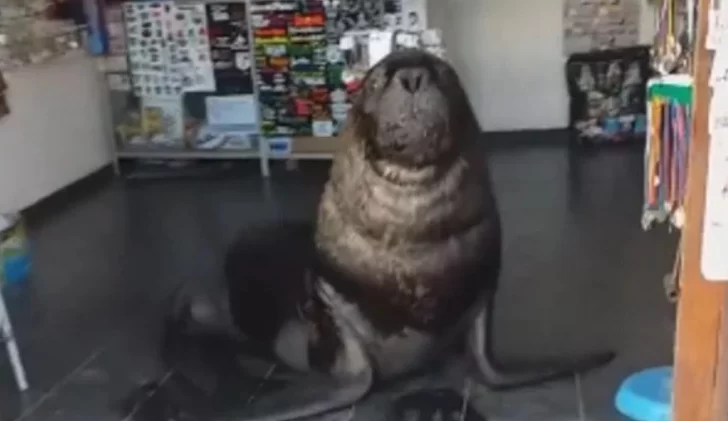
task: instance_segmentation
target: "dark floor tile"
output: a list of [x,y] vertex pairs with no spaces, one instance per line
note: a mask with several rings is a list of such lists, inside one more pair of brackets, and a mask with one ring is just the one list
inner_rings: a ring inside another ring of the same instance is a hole
[[558,421],[579,421],[579,412],[578,397],[574,378],[568,378],[549,382],[535,386],[504,391],[494,391],[479,383],[478,377],[469,361],[454,355],[440,377],[438,385],[448,387],[469,398],[468,400],[473,410],[490,421],[527,421],[531,420]]
[[159,384],[152,388],[135,391],[138,396],[127,396],[127,400],[121,408],[124,414],[124,419],[131,421],[151,421],[171,419],[189,421],[205,421],[219,418],[220,413],[216,413],[208,396],[204,395],[193,385],[187,382],[185,378],[180,378],[178,373],[172,371],[161,377]]
[[5,373],[0,379],[0,394],[3,404],[0,408],[0,415],[5,419],[12,419],[32,412],[41,404],[41,400],[46,400],[60,391],[74,374],[79,369],[97,354],[103,351],[104,347],[103,339],[91,336],[81,337],[60,336],[49,333],[41,338],[28,342],[20,344],[21,357],[25,368],[30,386],[30,391],[23,393],[17,392],[16,386],[11,374],[9,363],[5,359],[0,365],[0,372]]
[[[220,288],[222,259],[226,246],[242,227],[283,218],[312,218],[329,168],[323,163],[303,163],[299,172],[287,172],[276,164],[270,181],[254,176],[244,177],[121,182],[31,227],[34,264],[32,280],[5,292],[33,388],[24,398],[16,394],[4,354],[0,354],[0,420],[12,420],[30,407],[38,407],[31,419],[118,419],[109,405],[137,383],[166,374],[167,367],[159,361],[161,317],[168,311],[167,299],[179,284],[204,290]],[[670,361],[674,317],[662,291],[662,274],[671,268],[675,238],[661,230],[645,233],[639,228],[642,198],[642,154],[631,151],[606,152],[588,156],[575,156],[564,149],[551,147],[498,152],[490,160],[504,226],[504,269],[496,309],[496,350],[503,360],[535,360],[613,348],[620,355],[614,363],[580,379],[586,414],[595,421],[618,419],[611,406],[618,382],[633,371]],[[578,414],[573,383],[561,382],[538,388],[499,394],[475,387],[474,404],[493,420],[548,419],[570,420]],[[185,377],[175,373],[144,408],[154,415],[156,403],[182,398],[203,413],[226,406],[225,399],[239,400],[257,388],[257,384],[235,385],[235,374],[226,379],[230,392],[210,401],[184,381]],[[374,420],[404,389],[377,392],[355,408],[356,420]],[[444,380],[433,375],[421,380],[417,387],[438,388]],[[460,388],[461,379],[446,384]]]
[[50,420],[67,421],[83,419],[106,420],[116,420],[120,418],[109,411],[106,385],[110,380],[108,373],[102,371],[96,366],[99,356],[103,354],[103,350],[92,354],[65,378],[61,379],[56,386],[40,399],[33,408],[23,414],[19,419],[32,421],[37,420]]
[[502,392],[496,393],[476,386],[473,395],[473,406],[490,421],[523,421],[528,420],[551,421],[579,421],[579,413],[576,389],[573,381],[562,381],[538,387],[508,392]]

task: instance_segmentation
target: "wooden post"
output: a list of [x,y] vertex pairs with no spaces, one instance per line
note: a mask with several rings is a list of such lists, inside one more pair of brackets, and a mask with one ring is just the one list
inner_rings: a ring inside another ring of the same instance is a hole
[[675,369],[673,407],[673,421],[728,421],[728,338],[728,315],[725,310],[728,305],[728,283],[708,283],[701,274],[700,262],[709,142],[708,117],[711,95],[709,82],[712,54],[705,48],[711,0],[699,0],[698,19],[694,66],[693,134],[690,152],[686,206],[687,220],[683,232],[681,252],[682,256],[681,287],[678,308],[674,364]]

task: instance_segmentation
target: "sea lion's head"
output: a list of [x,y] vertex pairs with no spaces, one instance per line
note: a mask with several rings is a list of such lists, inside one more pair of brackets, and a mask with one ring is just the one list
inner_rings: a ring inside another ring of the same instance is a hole
[[469,131],[478,130],[477,125],[464,90],[454,69],[442,59],[421,50],[407,49],[391,53],[369,70],[362,83],[352,108],[350,118],[358,138],[366,143],[366,149],[371,158],[409,167],[423,167],[438,163],[455,154],[465,141],[473,137]]

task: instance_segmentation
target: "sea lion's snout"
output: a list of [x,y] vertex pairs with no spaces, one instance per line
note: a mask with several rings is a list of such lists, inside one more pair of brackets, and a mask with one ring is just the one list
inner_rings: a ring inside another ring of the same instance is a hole
[[395,162],[400,165],[420,167],[436,164],[445,156],[449,156],[456,144],[458,125],[453,119],[457,113],[453,111],[461,106],[463,95],[457,76],[451,66],[439,58],[424,51],[411,49],[393,52],[377,63],[369,72],[362,85],[358,100],[353,109],[358,130],[370,145],[378,160]]
[[383,60],[385,82],[381,87],[383,96],[389,104],[397,106],[400,114],[408,113],[415,117],[425,117],[422,113],[426,112],[436,106],[444,107],[446,98],[438,84],[438,59],[424,52],[416,51],[408,51],[402,58],[399,53],[394,53]]

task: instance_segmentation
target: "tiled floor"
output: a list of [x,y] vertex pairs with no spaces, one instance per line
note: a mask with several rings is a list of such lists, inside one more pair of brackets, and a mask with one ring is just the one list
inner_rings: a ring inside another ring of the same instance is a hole
[[[158,360],[161,304],[176,284],[187,281],[205,288],[219,284],[223,249],[238,227],[280,217],[311,217],[326,171],[313,165],[304,165],[299,173],[286,174],[281,168],[267,185],[252,173],[217,179],[118,183],[72,206],[32,229],[35,265],[32,281],[5,291],[33,389],[23,397],[16,393],[6,358],[0,354],[0,420],[123,420],[123,397],[135,385],[164,376],[166,369]],[[671,266],[675,239],[662,228],[644,233],[640,227],[642,173],[640,152],[610,151],[574,159],[563,148],[547,147],[539,149],[505,150],[492,155],[492,166],[505,228],[505,265],[497,315],[497,350],[506,359],[527,359],[572,354],[611,347],[620,354],[612,365],[581,378],[513,392],[493,393],[476,385],[472,387],[471,405],[493,421],[608,421],[621,419],[612,408],[613,393],[620,380],[633,371],[670,362],[673,321],[672,307],[665,301],[661,278]],[[200,420],[215,419],[208,401],[184,389],[173,373],[164,389],[137,412],[135,420],[166,421],[171,418],[154,406],[154,400],[169,394],[180,394]],[[419,382],[462,387],[464,369],[457,363]],[[373,420],[388,395],[376,394],[356,409],[356,420]],[[241,385],[228,399],[245,402],[258,384]]]

